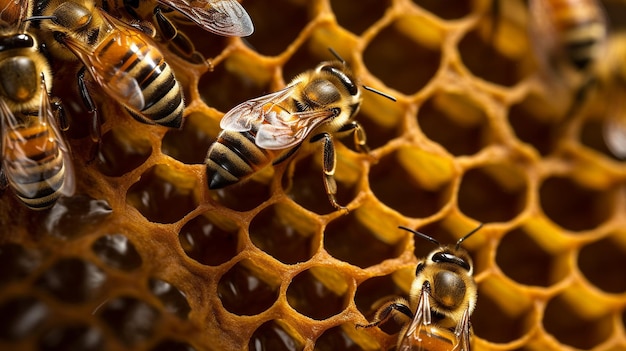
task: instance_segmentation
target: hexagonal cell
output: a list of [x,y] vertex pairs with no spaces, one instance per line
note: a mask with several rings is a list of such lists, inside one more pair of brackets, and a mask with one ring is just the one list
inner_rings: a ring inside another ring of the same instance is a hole
[[408,217],[421,218],[427,217],[436,213],[448,203],[451,196],[451,183],[455,176],[451,161],[440,156],[432,154],[415,147],[402,147],[392,154],[382,157],[371,169],[369,173],[370,188],[379,200],[389,207]]
[[204,55],[207,60],[218,55],[227,47],[229,41],[229,37],[219,35],[202,30],[194,23],[187,21],[176,21],[175,24],[177,30],[187,35],[192,42],[196,50]]
[[[312,70],[323,61],[329,61],[336,60],[336,57],[325,47],[326,43],[320,43],[313,37],[307,39],[282,66],[282,76],[285,84],[289,84],[296,76],[307,71]],[[350,57],[342,57],[346,62],[349,69],[351,66]],[[333,50],[341,50],[342,48],[333,48]],[[320,30],[328,30],[327,26]]]
[[342,27],[356,34],[360,34],[383,16],[386,10],[390,5],[390,0],[368,0],[360,2],[360,6],[355,6],[349,2],[338,0],[331,0],[330,2],[333,12],[337,19],[338,24]]
[[[371,338],[368,338],[364,331],[355,329],[354,324],[344,324],[326,330],[316,341],[314,349],[316,351],[354,351],[377,350],[382,350],[381,345]],[[364,346],[360,345],[359,341],[363,342],[362,338],[365,339]]]
[[561,136],[564,127],[562,119],[562,113],[551,107],[548,103],[532,93],[525,97],[522,101],[511,106],[508,115],[509,124],[513,129],[517,137],[522,141],[531,145],[542,155],[546,155],[552,152],[557,144]]
[[271,307],[278,298],[278,294],[279,280],[268,271],[266,267],[262,268],[258,267],[250,260],[239,261],[225,273],[221,278],[218,284],[218,296],[221,301],[224,308],[231,313],[238,315],[252,316],[261,313]]
[[[380,263],[387,259],[397,258],[402,251],[404,243],[402,239],[402,233],[391,233],[391,235],[375,232],[363,222],[358,213],[365,211],[360,208],[334,220],[328,224],[324,232],[324,248],[329,254],[338,259],[347,263],[363,268],[369,267]],[[391,236],[398,238],[393,240]]]
[[188,319],[191,308],[184,293],[172,284],[162,280],[154,278],[148,280],[148,286],[151,293],[157,297],[163,304],[165,311],[175,315],[182,319]]
[[[326,214],[337,210],[331,205],[325,189],[323,179],[324,175],[321,164],[322,152],[321,148],[315,148],[312,154],[288,166],[294,167],[293,177],[288,178],[290,172],[285,172],[283,179],[283,185],[289,197],[303,207],[318,214]],[[344,171],[352,172],[359,171],[348,167],[354,164],[342,155],[338,155],[335,176],[337,184],[337,192],[336,197],[339,204],[346,207],[354,198],[356,194],[356,186],[355,182],[347,183],[343,181],[345,176],[352,176]],[[336,139],[334,141],[335,145],[340,142]]]
[[[214,197],[214,199],[224,206],[233,210],[243,212],[255,209],[269,199],[271,195],[269,185],[266,183],[258,181],[253,178],[228,186],[224,188],[211,191]],[[201,186],[208,186],[204,184]]]
[[324,267],[316,266],[302,272],[295,276],[290,283],[286,293],[287,300],[290,306],[303,315],[316,320],[324,320],[340,313],[347,307],[348,291],[349,285],[344,276],[335,269],[331,267]]
[[92,243],[92,250],[96,256],[106,264],[111,267],[125,271],[129,271],[139,268],[142,264],[142,259],[140,255],[137,251],[134,244],[130,241],[128,237],[122,234],[112,234],[102,236]]
[[151,351],[196,351],[196,349],[187,343],[174,340],[165,340],[160,342],[156,345],[149,350]]
[[[178,172],[166,165],[157,165],[152,167],[142,174],[140,180],[131,186],[127,193],[127,202],[134,207],[147,219],[152,222],[161,223],[173,223],[179,220],[194,209],[197,205],[194,195],[194,191],[201,185],[198,179],[187,174],[183,174]],[[173,207],[171,204],[177,204]]]
[[0,340],[13,341],[19,340],[34,335],[42,326],[50,316],[49,308],[44,303],[33,297],[27,296],[17,296],[6,299],[0,306],[0,312],[3,317],[0,320]]
[[113,126],[113,128],[102,136],[97,157],[100,162],[97,163],[98,169],[104,174],[108,176],[117,177],[122,176],[143,164],[150,156],[152,152],[151,140],[143,138],[125,125],[123,126]]
[[1,245],[0,246],[0,268],[0,286],[16,281],[19,281],[29,276],[40,264],[41,260],[41,256],[39,252],[34,250],[28,249],[21,245],[14,243],[6,243]]
[[448,92],[438,92],[431,97],[420,107],[417,117],[418,123],[421,129],[428,138],[440,144],[452,154],[456,156],[473,154],[479,151],[490,142],[491,132],[485,112],[476,102],[461,94]]
[[301,336],[297,335],[295,331],[286,322],[277,320],[271,320],[264,323],[256,329],[250,338],[248,345],[248,350],[253,351],[296,351],[303,350],[303,346]]
[[310,17],[306,6],[307,2],[291,1],[281,1],[279,5],[280,11],[277,11],[276,4],[269,7],[265,1],[248,1],[244,5],[254,22],[255,34],[246,39],[253,48],[258,52],[267,56],[275,56],[282,52],[292,43],[309,21]]
[[[388,86],[408,95],[415,93],[425,86],[433,77],[439,68],[441,57],[441,51],[440,47],[443,35],[441,29],[424,17],[401,17],[392,24],[380,31],[368,45],[363,53],[363,60],[369,71]],[[397,48],[402,48],[401,52]]]
[[92,263],[79,258],[64,258],[57,261],[47,270],[39,278],[36,283],[39,288],[47,292],[56,298],[64,302],[71,303],[81,303],[95,298],[99,293],[107,278],[106,274],[102,270]]
[[120,296],[106,301],[98,311],[97,314],[102,320],[113,332],[119,340],[128,346],[132,346],[144,341],[154,336],[154,333],[161,316],[158,310],[153,306],[145,302],[134,297],[126,296]]
[[[493,47],[492,43],[488,42],[484,35],[478,30],[472,30],[466,34],[459,43],[457,47],[463,63],[474,75],[493,83],[505,86],[512,86],[519,82],[528,74],[523,70],[524,64],[509,57],[504,55]],[[488,58],[488,64],[485,64],[485,58]]]
[[472,326],[476,335],[492,343],[505,344],[519,339],[528,333],[535,323],[532,300],[519,291],[512,289],[510,285],[504,285],[500,279],[491,277],[483,281],[478,286],[478,296],[475,310],[471,317]]
[[48,233],[50,235],[67,239],[71,239],[81,235],[89,234],[95,231],[109,216],[113,212],[108,202],[102,199],[96,199],[82,195],[69,197],[61,197],[54,206],[48,211],[42,213],[43,217],[36,223],[39,225],[38,232]]
[[238,241],[236,232],[224,230],[217,225],[206,216],[198,216],[186,223],[182,228],[179,234],[179,240],[184,251],[191,258],[204,265],[217,266],[228,261],[236,255]]
[[468,15],[469,15],[472,9],[470,2],[460,2],[453,0],[413,0],[413,2],[428,11],[445,20],[450,20],[459,19]]
[[564,278],[567,272],[557,272],[556,270],[559,265],[558,258],[551,252],[546,251],[523,227],[513,229],[509,232],[501,239],[496,252],[496,262],[498,266],[507,277],[525,285],[548,287]]
[[259,248],[268,254],[285,264],[293,264],[309,260],[317,250],[317,246],[314,234],[315,234],[317,226],[315,222],[307,217],[303,217],[293,213],[293,208],[279,204],[268,207],[263,210],[252,219],[249,228],[249,232],[250,240]]
[[612,335],[614,327],[611,314],[602,312],[600,301],[598,301],[598,297],[576,288],[571,288],[549,300],[544,313],[543,321],[544,329],[562,343],[580,349],[590,349],[605,341]]
[[39,350],[46,351],[71,350],[90,350],[97,351],[105,349],[106,341],[104,336],[100,330],[91,326],[79,324],[70,325],[57,326],[43,333],[38,344]]
[[569,177],[553,176],[544,180],[540,187],[539,192],[540,204],[545,214],[554,222],[567,230],[577,231],[588,230],[595,228],[604,222],[612,215],[615,199],[615,194],[609,189],[603,190],[590,188]]
[[624,271],[623,267],[626,267],[626,247],[623,239],[626,233],[623,231],[617,231],[608,236],[595,242],[586,245],[581,248],[578,257],[578,267],[588,281],[600,289],[605,292],[618,294],[626,292],[626,279],[624,279]]
[[489,222],[505,222],[514,218],[523,211],[526,205],[527,180],[523,170],[516,165],[505,163],[483,165],[479,167],[467,170],[463,176],[458,193],[458,207],[466,215],[484,223]]
[[180,161],[186,164],[203,164],[210,145],[216,139],[214,138],[219,132],[219,123],[205,114],[197,112],[187,116],[181,130],[169,130],[162,139],[161,147],[163,153]]
[[225,113],[237,105],[245,101],[265,94],[269,92],[266,81],[261,81],[245,75],[246,72],[236,72],[232,67],[231,58],[214,68],[212,72],[203,75],[200,79],[198,86],[199,93],[202,99],[209,106]]

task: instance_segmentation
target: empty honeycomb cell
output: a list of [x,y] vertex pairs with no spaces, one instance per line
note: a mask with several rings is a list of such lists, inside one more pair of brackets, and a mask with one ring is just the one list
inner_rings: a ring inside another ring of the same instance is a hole
[[254,34],[246,39],[250,46],[256,50],[259,54],[269,56],[276,56],[285,50],[294,40],[309,21],[310,17],[307,8],[307,2],[295,1],[283,1],[279,4],[269,5],[264,1],[257,0],[255,1],[246,1],[245,8],[254,22],[255,30]]
[[[215,67],[213,71],[205,74],[201,77],[198,86],[199,93],[203,100],[212,107],[220,111],[225,113],[237,105],[245,101],[265,94],[269,92],[268,81],[259,81],[233,71],[229,69],[230,65],[229,58],[225,62]],[[261,70],[266,68],[261,66],[256,69]]]
[[[346,215],[334,220],[328,224],[324,232],[324,240],[323,244],[326,251],[334,257],[340,260],[362,268],[369,267],[378,264],[387,259],[395,258],[401,253],[403,244],[402,240],[396,240],[395,242],[383,241],[377,232],[372,231],[372,229],[363,224],[356,214],[357,211],[353,211]],[[359,244],[355,248],[355,243]]]
[[196,349],[190,345],[186,343],[173,340],[164,340],[159,343],[150,349],[152,351],[196,351]]
[[251,210],[256,208],[268,200],[271,196],[270,189],[267,184],[252,178],[240,182],[221,189],[213,190],[212,193],[215,200],[225,207],[233,210],[242,212]]
[[450,188],[454,175],[450,160],[413,147],[402,147],[397,151],[382,158],[372,167],[369,173],[369,179],[371,190],[382,203],[406,216],[418,218],[428,217],[438,212],[449,201],[451,194]]
[[430,139],[440,144],[455,156],[475,154],[488,144],[490,137],[490,131],[486,114],[478,104],[460,93],[438,92],[426,101],[420,108],[417,116],[418,124],[425,135]]
[[169,130],[163,138],[161,146],[163,153],[177,160],[186,164],[203,164],[210,145],[216,139],[208,136],[216,136],[219,132],[219,123],[207,115],[200,113],[192,113],[186,117],[183,127],[179,130]]
[[114,177],[122,176],[138,167],[144,163],[152,153],[152,146],[149,139],[143,138],[136,133],[126,125],[121,126],[113,126],[111,130],[102,135],[100,145],[99,143],[98,168],[103,174]]
[[626,267],[626,249],[623,238],[625,233],[622,231],[616,231],[609,236],[595,242],[583,246],[578,254],[578,267],[588,281],[603,291],[610,293],[622,293],[626,292],[626,279],[624,279],[624,271],[623,267]]
[[346,308],[348,296],[347,297],[348,284],[342,274],[331,267],[327,267],[315,266],[300,273],[291,280],[286,295],[289,305],[301,314],[315,320],[324,320],[342,312]]
[[[188,213],[192,211],[197,205],[193,192],[200,186],[203,186],[200,180],[186,173],[180,173],[166,165],[157,165],[152,167],[143,173],[139,181],[132,185],[127,193],[127,202],[137,209],[144,217],[150,221],[160,223],[172,223],[179,220]],[[173,207],[171,204],[177,204]]]
[[[441,50],[437,43],[441,38],[431,38],[430,35],[442,35],[434,24],[421,17],[408,17],[400,19],[377,33],[376,37],[368,44],[363,53],[363,60],[369,71],[390,87],[408,95],[415,93],[425,86],[433,77],[439,68],[441,57]],[[401,47],[402,55],[396,54]]]
[[530,331],[536,318],[533,309],[533,302],[518,290],[513,288],[509,285],[504,283],[500,277],[491,276],[487,279],[482,281],[478,284],[478,290],[476,308],[471,318],[472,326],[475,334],[484,340],[488,340],[493,343],[504,344],[520,339]]
[[0,319],[0,340],[4,340],[9,341],[22,339],[35,334],[50,316],[50,311],[47,305],[33,297],[27,296],[15,296],[6,298],[0,305],[0,314],[3,316]]
[[292,214],[293,208],[278,204],[266,208],[254,217],[249,227],[249,232],[250,240],[259,248],[268,254],[285,264],[294,264],[300,262],[304,262],[310,259],[317,249],[314,243],[314,236],[316,225],[314,221],[307,221],[307,218],[303,218]]
[[221,301],[224,308],[233,314],[249,316],[258,314],[266,310],[274,304],[278,297],[278,282],[276,277],[268,276],[269,272],[264,268],[257,267],[249,259],[235,263],[221,278],[218,284],[218,296]]
[[600,302],[597,297],[577,289],[567,290],[563,293],[552,298],[547,304],[544,312],[543,325],[547,332],[557,339],[561,343],[580,349],[590,349],[605,341],[613,333],[613,327],[612,316],[607,313],[602,313],[602,308],[594,305]]
[[[176,26],[177,30],[183,33],[190,38],[196,50],[205,56],[205,58],[209,59],[218,55],[228,46],[229,41],[229,37],[213,34],[203,30],[199,30],[198,26],[194,23],[187,21],[176,21]],[[182,76],[176,71],[177,76]],[[163,53],[167,53],[166,49]],[[184,95],[188,97],[188,94]]]
[[505,86],[512,86],[519,82],[524,78],[525,74],[522,69],[522,64],[516,61],[496,50],[478,30],[472,30],[465,35],[458,45],[458,49],[463,63],[474,75],[490,82]]
[[[336,60],[337,58],[330,52],[328,47],[324,47],[324,43],[321,43],[313,37],[305,41],[289,58],[282,67],[282,77],[286,84],[288,84],[299,74],[312,70],[322,62]],[[350,57],[343,57],[341,58],[348,61],[346,63],[349,69],[351,66]],[[342,52],[344,48],[342,47],[332,47],[334,51]]]
[[150,291],[162,302],[166,312],[177,315],[180,319],[188,319],[188,316],[191,310],[190,306],[184,293],[173,285],[165,281],[155,278],[151,278],[148,283]]
[[360,351],[365,350],[372,351],[381,349],[381,346],[374,341],[369,340],[365,347],[359,344],[359,341],[362,341],[361,333],[351,324],[347,324],[330,328],[324,331],[324,332],[316,341],[314,350],[319,351],[334,351],[338,350],[347,351]]
[[564,122],[560,119],[564,116],[559,111],[548,105],[546,101],[533,94],[529,94],[522,101],[511,106],[508,115],[508,120],[516,135],[520,140],[531,145],[542,155],[546,155],[552,152],[556,146],[564,127]]
[[158,310],[153,306],[137,298],[128,296],[121,296],[106,301],[99,309],[97,313],[99,317],[114,333],[120,341],[129,346],[133,346],[152,337],[159,321],[161,317]]
[[205,216],[198,216],[186,223],[181,230],[179,234],[179,240],[186,255],[203,265],[216,266],[225,263],[237,254],[237,236],[235,232],[227,231],[222,229]]
[[248,346],[248,351],[298,351],[303,350],[303,345],[299,336],[294,338],[293,334],[294,332],[285,322],[272,320],[264,323],[256,329],[250,338]]
[[133,270],[139,268],[142,264],[142,259],[135,246],[126,235],[120,234],[109,234],[98,238],[92,245],[92,250],[98,258],[111,267],[127,271]]
[[44,217],[39,222],[42,228],[37,230],[47,233],[52,236],[70,239],[97,230],[105,220],[107,220],[112,212],[111,208],[107,201],[103,199],[96,199],[83,195],[77,195],[70,197],[61,197],[54,206],[47,212],[43,213]]
[[[321,164],[322,152],[320,145],[316,145],[310,155],[291,164],[294,169],[293,176],[288,178],[289,174],[286,172],[283,180],[283,184],[289,197],[303,207],[318,214],[324,214],[332,212],[336,210],[331,204],[328,198],[324,185],[323,179],[324,175]],[[337,183],[337,192],[336,197],[339,204],[346,207],[354,198],[356,194],[356,184],[347,183],[342,181],[342,173],[346,169],[346,165],[342,163],[345,159],[342,155],[337,155],[337,162],[335,176]],[[340,142],[335,138],[335,144]]]
[[41,290],[46,291],[61,301],[71,303],[80,303],[94,298],[100,291],[107,280],[107,276],[102,270],[92,263],[83,259],[77,258],[64,258],[57,261],[43,273],[36,283]]
[[[536,242],[522,227],[513,229],[504,235],[499,244],[496,253],[496,263],[506,276],[522,284],[526,285],[547,287],[555,283],[565,277],[561,275],[554,276],[554,270],[558,263],[552,253],[545,250],[540,243]],[[519,262],[524,262],[524,264],[519,264]]]
[[338,24],[342,27],[356,34],[360,34],[382,17],[385,11],[390,4],[390,0],[368,0],[360,2],[360,6],[352,6],[352,4],[348,2],[340,0],[331,0],[330,2],[333,12],[337,19]]
[[468,15],[471,11],[471,2],[460,2],[453,0],[413,0],[414,3],[418,5],[422,8],[430,12],[443,19],[448,20],[459,19]]
[[79,351],[84,350],[97,351],[106,349],[106,341],[104,336],[99,329],[86,325],[73,324],[73,325],[57,326],[43,333],[38,344],[39,350],[44,351],[73,350]]
[[[391,275],[385,275],[383,276],[373,277],[359,284],[354,297],[355,303],[360,312],[369,320],[371,320],[377,308],[383,303],[391,299],[402,296],[407,297],[406,292],[397,285]],[[409,276],[412,282],[413,277]]]
[[589,230],[598,226],[608,219],[611,215],[611,208],[614,202],[614,194],[609,190],[595,189],[588,187],[569,177],[559,176],[553,176],[543,181],[539,190],[540,203],[543,210],[550,219],[560,226],[568,230],[576,231]]
[[35,250],[28,249],[21,245],[13,243],[7,243],[0,245],[0,268],[0,287],[15,281],[19,281],[27,277],[40,265],[41,259],[40,254]]
[[516,217],[526,206],[527,179],[522,169],[515,165],[503,162],[484,165],[466,171],[462,178],[458,194],[458,206],[463,213],[481,222],[506,222]]

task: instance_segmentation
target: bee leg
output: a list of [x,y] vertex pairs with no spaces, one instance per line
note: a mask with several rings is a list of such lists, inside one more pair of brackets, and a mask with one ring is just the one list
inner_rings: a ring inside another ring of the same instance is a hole
[[322,133],[311,138],[311,142],[323,141],[323,160],[324,184],[327,194],[332,206],[340,210],[348,211],[347,207],[339,205],[336,199],[337,185],[334,176],[336,165],[336,157],[334,144],[331,135],[327,133]]
[[163,39],[171,43],[171,47],[188,61],[194,64],[201,64],[210,65],[203,55],[196,50],[191,40],[186,35],[179,31],[177,29],[173,23],[163,14],[161,7],[156,6],[153,13],[154,21],[158,26],[160,33]]
[[410,308],[403,299],[400,299],[389,302],[378,309],[375,314],[373,321],[369,323],[364,325],[358,324],[355,326],[358,328],[368,328],[375,327],[386,321],[396,313],[400,313],[410,319],[415,318]]
[[574,95],[573,100],[565,115],[565,120],[571,119],[576,112],[584,103],[587,99],[589,92],[596,86],[598,82],[595,76],[590,76],[592,77],[587,78],[583,84],[576,90]]
[[51,102],[52,106],[55,111],[55,115],[59,126],[62,131],[67,131],[69,128],[69,123],[67,119],[67,116],[64,109],[60,99],[56,97],[54,97]]
[[366,135],[364,130],[360,124],[356,121],[352,121],[352,122],[345,125],[338,131],[339,133],[348,132],[352,132],[354,139],[354,144],[358,151],[364,153],[369,154],[370,150],[366,143]]
[[92,122],[90,134],[93,141],[99,143],[101,138],[100,131],[99,115],[95,104],[93,100],[85,82],[85,75],[86,67],[84,66],[77,72],[77,78],[79,90],[82,99],[84,104],[87,108],[89,113],[92,114]]

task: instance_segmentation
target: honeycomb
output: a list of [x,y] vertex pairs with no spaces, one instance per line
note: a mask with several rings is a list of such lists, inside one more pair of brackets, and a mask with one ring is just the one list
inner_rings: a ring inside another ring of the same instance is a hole
[[[104,118],[99,148],[89,137],[88,117],[74,87],[76,66],[55,67],[54,94],[62,98],[72,124],[66,135],[73,152],[78,188],[75,196],[61,199],[51,210],[35,213],[24,208],[8,190],[0,199],[0,350],[389,350],[395,347],[399,325],[390,322],[380,328],[355,329],[372,317],[379,300],[408,295],[417,259],[434,248],[397,226],[416,228],[444,243],[453,242],[481,222],[486,225],[464,245],[474,258],[479,300],[473,317],[473,350],[626,350],[626,166],[609,152],[601,134],[610,85],[596,90],[571,119],[563,119],[564,102],[553,97],[545,82],[537,78],[537,66],[530,50],[525,3],[515,0],[503,1],[502,16],[492,19],[488,1],[414,0],[244,0],[243,4],[255,22],[255,33],[247,38],[223,38],[180,25],[214,67],[191,66],[171,53],[165,53],[184,89],[187,105],[184,126],[180,131],[137,123],[118,103],[101,94],[94,96]],[[327,48],[334,48],[350,65],[362,83],[396,96],[396,103],[366,91],[357,119],[367,131],[371,155],[356,153],[349,141],[338,142],[338,203],[349,206],[349,214],[332,208],[324,191],[319,150],[298,154],[294,162],[264,169],[247,182],[221,190],[208,191],[202,163],[208,147],[219,132],[220,116],[238,103],[283,87],[295,75],[331,58]],[[626,20],[617,16],[626,9],[624,2],[605,0],[615,33]]]

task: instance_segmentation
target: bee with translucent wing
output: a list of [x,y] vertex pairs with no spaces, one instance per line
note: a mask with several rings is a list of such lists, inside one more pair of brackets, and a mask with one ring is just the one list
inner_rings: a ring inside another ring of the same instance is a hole
[[[335,196],[337,188],[334,176],[336,159],[333,135],[350,133],[354,134],[357,150],[368,153],[364,131],[358,123],[352,120],[360,108],[361,100],[361,90],[344,61],[321,62],[315,69],[303,73],[294,78],[287,87],[279,91],[244,102],[232,109],[223,116],[220,126],[223,130],[209,149],[205,161],[209,189],[219,189],[246,179],[260,169],[271,163],[275,165],[286,160],[298,150],[305,141],[322,143],[324,185],[331,204],[337,209],[346,209],[337,203]],[[394,99],[370,88],[363,87],[389,98]]]
[[470,317],[476,305],[477,289],[473,276],[472,260],[467,251],[460,247],[461,243],[481,228],[482,224],[457,241],[456,246],[443,246],[432,237],[405,227],[400,227],[439,246],[425,258],[419,261],[416,268],[415,278],[411,285],[410,300],[399,299],[386,303],[377,310],[373,321],[369,324],[356,326],[366,328],[375,327],[392,317],[402,317],[410,320],[401,331],[397,347],[397,351],[469,351],[471,347],[470,341],[471,331]]

